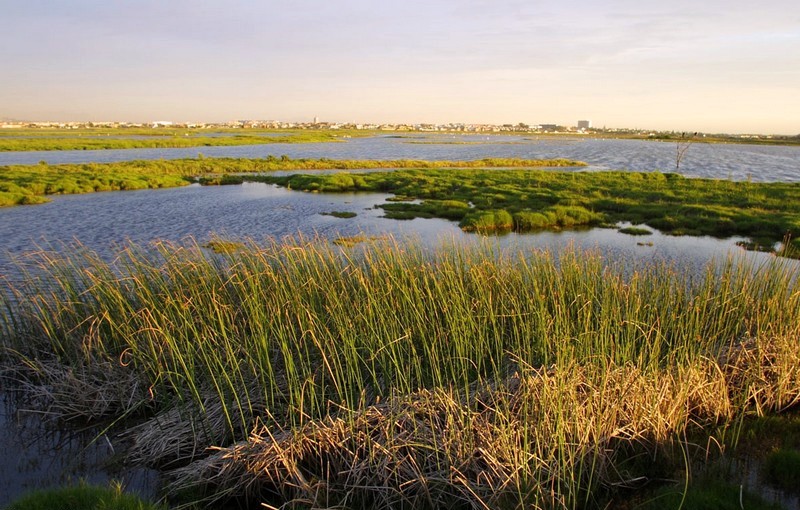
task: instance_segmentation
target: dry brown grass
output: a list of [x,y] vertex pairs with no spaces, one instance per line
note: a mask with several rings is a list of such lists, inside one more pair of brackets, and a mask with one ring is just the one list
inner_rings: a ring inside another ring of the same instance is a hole
[[[143,410],[150,400],[148,385],[142,382],[139,374],[113,362],[93,359],[77,365],[65,365],[54,358],[46,359],[33,359],[27,358],[20,361],[20,365],[10,369],[6,367],[2,378],[12,382],[12,386],[21,390],[30,406],[40,412],[66,422],[75,421],[94,423],[107,419],[133,415]],[[36,378],[30,379],[31,373],[36,374]]]
[[800,402],[800,343],[796,334],[753,340],[725,351],[718,359],[706,358],[689,366],[672,366],[649,374],[631,364],[616,366],[563,366],[558,369],[524,369],[501,384],[481,386],[465,399],[452,390],[426,390],[312,423],[298,429],[277,431],[264,427],[255,430],[249,440],[220,450],[208,458],[175,471],[170,488],[173,493],[203,486],[213,501],[229,497],[302,503],[317,507],[368,503],[377,507],[458,507],[481,508],[516,507],[569,508],[592,490],[630,485],[637,482],[617,466],[630,449],[657,457],[660,444],[730,421],[743,414],[785,410]]

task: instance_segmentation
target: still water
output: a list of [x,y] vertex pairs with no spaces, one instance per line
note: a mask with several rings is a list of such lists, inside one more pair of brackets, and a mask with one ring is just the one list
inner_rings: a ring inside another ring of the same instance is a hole
[[109,462],[118,452],[109,438],[96,430],[74,431],[47,425],[47,417],[35,412],[26,412],[24,403],[15,402],[13,393],[0,391],[0,450],[4,456],[0,466],[0,508],[4,508],[8,503],[34,489],[74,485],[83,480],[93,485],[104,485],[113,480],[122,483],[127,491],[148,499],[155,499],[159,480],[157,471],[144,468],[123,468]]
[[[212,157],[253,158],[286,155],[294,158],[469,160],[489,157],[542,159],[563,158],[584,161],[597,170],[676,171],[676,143],[654,141],[577,138],[538,138],[534,136],[500,136],[411,134],[402,136],[384,136],[348,139],[339,143],[285,143],[222,147],[202,147],[175,149],[132,149],[118,150],[7,152],[0,153],[0,165],[33,164],[44,161],[52,164],[125,161],[139,159],[162,159],[195,158],[199,153]],[[680,173],[689,176],[740,180],[800,182],[800,146],[764,146],[740,144],[718,144],[692,143],[680,163]]]

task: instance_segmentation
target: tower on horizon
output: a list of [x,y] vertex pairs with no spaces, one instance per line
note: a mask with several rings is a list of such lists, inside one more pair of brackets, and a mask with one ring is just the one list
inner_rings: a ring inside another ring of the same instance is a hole
[[591,128],[591,121],[589,120],[578,120],[576,125],[577,129],[587,129]]

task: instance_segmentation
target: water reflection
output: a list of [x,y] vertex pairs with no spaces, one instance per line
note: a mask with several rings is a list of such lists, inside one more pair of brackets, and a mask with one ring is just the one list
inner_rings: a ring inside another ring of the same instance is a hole
[[0,508],[31,490],[67,486],[83,480],[94,485],[104,485],[112,480],[121,482],[127,491],[152,500],[156,498],[159,477],[156,471],[143,468],[127,469],[113,463],[114,448],[111,440],[104,435],[97,436],[97,431],[76,432],[50,426],[41,413],[25,412],[26,404],[17,400],[12,392],[3,390],[0,386],[0,449],[3,453],[4,462],[0,462]]

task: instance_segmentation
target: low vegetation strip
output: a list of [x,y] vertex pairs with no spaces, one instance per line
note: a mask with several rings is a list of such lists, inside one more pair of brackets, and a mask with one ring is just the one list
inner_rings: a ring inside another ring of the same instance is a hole
[[223,130],[154,128],[156,129],[95,129],[73,130],[22,130],[3,133],[0,137],[0,151],[105,150],[109,149],[164,148],[183,148],[213,146],[259,145],[263,144],[286,143],[338,142],[344,141],[343,137],[368,136],[371,132],[351,130],[255,130],[230,129]]
[[682,463],[683,454],[671,458],[669,445],[730,444],[738,422],[751,414],[780,413],[800,403],[800,301],[796,263],[781,258],[757,267],[733,260],[710,267],[702,277],[657,263],[630,271],[608,266],[599,254],[568,250],[562,253],[505,253],[490,244],[477,247],[443,246],[434,252],[380,238],[348,249],[324,241],[299,239],[294,243],[244,246],[214,254],[194,244],[131,245],[107,263],[86,249],[64,254],[42,253],[26,260],[28,277],[15,285],[4,281],[0,336],[5,375],[35,391],[51,415],[79,422],[109,420],[122,428],[129,460],[168,468],[173,496],[214,503],[227,498],[278,507],[287,502],[355,508],[412,505],[419,508],[587,508],[612,506],[642,480],[663,479]]
[[200,156],[198,158],[171,160],[52,165],[42,162],[38,165],[17,165],[0,167],[0,206],[23,205],[47,202],[47,195],[85,193],[104,191],[172,187],[181,186],[197,181],[207,185],[241,183],[243,177],[229,174],[298,170],[402,168],[443,168],[573,166],[580,166],[584,163],[561,159],[551,160],[529,160],[494,158],[468,161],[376,160],[292,159],[286,156],[277,157],[271,156],[262,159],[208,158]]

